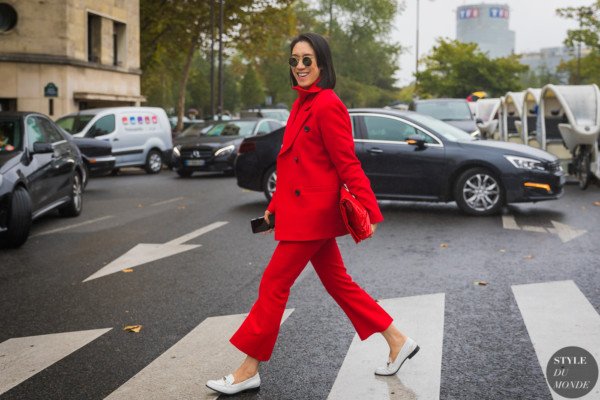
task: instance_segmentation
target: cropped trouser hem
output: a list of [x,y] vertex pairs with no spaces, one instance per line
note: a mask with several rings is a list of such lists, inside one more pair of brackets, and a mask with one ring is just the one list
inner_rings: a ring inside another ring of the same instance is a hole
[[243,323],[229,340],[233,345],[246,354],[261,361],[269,360],[276,342],[291,287],[308,262],[310,261],[325,288],[349,318],[361,340],[365,340],[373,334],[387,329],[394,319],[348,275],[340,254],[335,238],[310,241],[280,241],[277,246],[270,261],[265,270],[259,286],[258,298]]

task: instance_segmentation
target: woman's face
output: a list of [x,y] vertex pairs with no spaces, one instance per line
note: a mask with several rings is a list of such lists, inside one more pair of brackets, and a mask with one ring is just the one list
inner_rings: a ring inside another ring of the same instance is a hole
[[[299,61],[296,67],[291,67],[292,72],[300,87],[305,88],[305,89],[311,86],[318,78],[320,74],[320,71],[314,50],[308,42],[300,41],[293,47],[291,56],[295,58]],[[305,66],[303,62],[304,57],[309,57],[312,62],[310,66]]]

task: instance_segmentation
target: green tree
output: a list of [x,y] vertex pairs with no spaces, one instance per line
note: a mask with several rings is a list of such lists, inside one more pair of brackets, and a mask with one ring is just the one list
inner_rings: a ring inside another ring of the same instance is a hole
[[572,29],[567,31],[567,36],[564,43],[568,48],[572,49],[579,48],[583,45],[592,51],[583,56],[578,52],[577,58],[562,63],[559,67],[559,72],[564,72],[569,74],[569,83],[572,84],[600,83],[600,67],[598,63],[600,59],[600,0],[596,0],[592,5],[588,6],[559,8],[556,11],[559,16],[577,21],[579,25],[578,29]]
[[253,108],[258,106],[262,104],[264,99],[264,92],[262,86],[258,77],[252,65],[250,63],[247,67],[246,72],[242,80],[241,85],[241,101],[245,108]]
[[600,84],[600,51],[594,50],[580,59],[579,63],[576,59],[564,61],[558,66],[558,72],[563,72],[569,74],[569,84]]
[[490,59],[478,49],[477,45],[473,43],[464,43],[454,40],[438,39],[437,45],[433,48],[431,53],[424,58],[425,69],[418,74],[419,85],[418,91],[421,96],[448,97],[464,97],[476,90],[484,90],[493,96],[499,96],[511,90],[518,90],[522,87],[519,78],[522,73],[527,71],[528,67],[519,63],[519,58],[515,55],[502,58]]

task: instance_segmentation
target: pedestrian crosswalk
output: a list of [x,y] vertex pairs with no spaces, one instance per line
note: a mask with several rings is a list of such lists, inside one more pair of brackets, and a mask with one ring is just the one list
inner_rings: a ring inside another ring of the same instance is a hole
[[[390,313],[399,328],[419,343],[421,350],[416,357],[406,362],[396,375],[388,377],[375,376],[372,371],[385,360],[388,350],[384,339],[377,334],[364,341],[355,336],[347,350],[342,364],[327,396],[329,400],[344,399],[378,400],[391,399],[439,399],[441,386],[446,300],[444,292],[425,295],[381,300],[380,304]],[[108,394],[107,399],[214,399],[218,395],[205,387],[206,380],[217,378],[231,372],[242,360],[244,355],[232,346],[227,340],[244,320],[246,313],[207,318],[155,359]],[[511,286],[514,299],[536,353],[541,370],[545,375],[547,362],[557,350],[569,346],[579,346],[590,352],[600,362],[600,316],[573,280]],[[59,365],[63,358],[108,332],[110,328],[10,339],[0,344],[0,396],[53,364]],[[280,323],[296,318],[293,309],[287,309]],[[600,398],[600,384],[584,399]],[[277,375],[277,370],[270,369],[267,373]],[[550,390],[555,399],[562,398]]]

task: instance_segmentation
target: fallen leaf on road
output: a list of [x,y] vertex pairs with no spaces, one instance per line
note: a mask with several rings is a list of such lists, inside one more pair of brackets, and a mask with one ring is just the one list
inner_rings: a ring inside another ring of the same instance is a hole
[[142,204],[138,204],[137,207],[139,208],[143,208],[143,205]]
[[485,281],[474,281],[474,285],[486,286],[488,283]]
[[597,201],[592,204],[595,206],[599,206],[600,208],[600,201]]
[[442,248],[448,248],[448,244],[447,243],[443,243],[439,246]]
[[122,272],[127,273],[133,272],[133,269],[131,268],[126,268],[128,269],[123,269]]
[[142,325],[133,325],[129,326],[125,326],[124,328],[124,331],[130,332],[139,333],[142,328]]
[[186,206],[184,205],[182,206],[181,206],[176,207],[180,210],[186,209]]
[[535,257],[532,255],[526,255],[528,256],[524,256],[523,258],[529,260],[533,259]]

